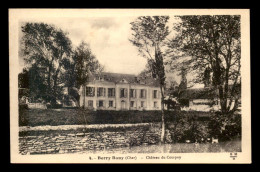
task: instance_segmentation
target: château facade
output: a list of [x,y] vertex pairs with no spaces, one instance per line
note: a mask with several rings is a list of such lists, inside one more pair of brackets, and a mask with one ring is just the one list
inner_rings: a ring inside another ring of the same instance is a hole
[[161,97],[160,88],[156,79],[144,77],[138,77],[134,75],[113,73],[107,73],[103,72],[101,75],[91,76],[85,87],[81,87],[80,92],[80,106],[88,109],[97,110],[161,110]]

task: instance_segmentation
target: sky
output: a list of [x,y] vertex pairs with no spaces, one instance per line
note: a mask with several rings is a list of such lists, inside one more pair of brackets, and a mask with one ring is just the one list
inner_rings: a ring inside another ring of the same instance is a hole
[[[145,58],[139,55],[138,52],[137,47],[133,46],[129,39],[131,36],[131,27],[130,23],[134,21],[137,17],[122,17],[97,17],[75,18],[49,18],[31,19],[27,19],[20,22],[43,22],[48,24],[52,24],[59,28],[68,33],[68,37],[71,39],[73,47],[77,46],[83,41],[89,44],[92,51],[96,56],[100,63],[105,66],[105,71],[107,72],[120,73],[133,74],[137,75],[144,69],[147,62]],[[174,31],[172,30],[173,24],[175,21],[174,17],[170,17],[168,24],[170,32],[169,38],[175,35]],[[180,78],[175,74],[171,74],[170,73],[179,84]],[[19,59],[20,67],[21,72],[24,64],[22,59]]]
[[96,56],[100,63],[105,66],[105,70],[108,72],[136,74],[140,73],[144,68],[146,64],[146,59],[138,55],[137,48],[132,45],[129,40],[131,35],[130,28],[130,22],[134,21],[135,17],[122,17],[124,18],[116,17],[110,18],[102,17],[97,18],[63,18],[59,20],[55,19],[44,19],[32,20],[38,22],[45,22],[49,24],[52,24],[66,32],[68,32],[68,36],[71,40],[74,47],[78,46],[82,41],[83,41],[89,44],[92,51]]

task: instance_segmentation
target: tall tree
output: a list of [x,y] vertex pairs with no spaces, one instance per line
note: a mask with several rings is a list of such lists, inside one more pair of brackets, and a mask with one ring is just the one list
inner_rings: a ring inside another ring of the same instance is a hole
[[28,70],[24,68],[22,72],[18,74],[18,88],[27,88],[28,90],[29,86],[29,74]]
[[29,90],[28,93],[30,94],[26,95],[30,98],[31,101],[36,101],[40,99],[43,100],[45,100],[47,95],[46,94],[46,90],[47,86],[45,82],[44,83],[44,78],[41,73],[43,72],[34,64],[28,69],[30,70],[24,69],[23,68],[23,72],[19,73],[18,78],[19,83],[18,81],[19,88],[24,88]]
[[183,67],[181,67],[181,72],[180,73],[181,77],[181,81],[179,85],[179,91],[183,91],[183,90],[187,89],[187,68]]
[[161,142],[164,143],[165,139],[165,133],[164,100],[165,78],[164,59],[161,51],[162,45],[165,39],[169,34],[169,30],[167,24],[169,17],[167,16],[142,16],[137,18],[134,22],[131,23],[131,30],[133,31],[132,38],[130,38],[130,42],[137,47],[140,55],[147,59],[148,63],[153,75],[159,80],[161,93],[161,105],[162,123]]
[[[71,58],[65,58],[63,62],[64,63],[64,67],[66,71],[63,76],[64,76],[64,80],[66,85],[69,89],[69,94],[73,97],[77,102],[79,106],[79,90],[81,86],[85,86],[85,85],[89,78],[89,76],[98,73],[102,72],[104,68],[99,62],[96,57],[92,52],[89,45],[85,42],[81,42],[81,43],[73,52]],[[73,89],[73,87],[75,88],[77,89]]]
[[47,87],[46,94],[47,92],[46,100],[47,102],[56,103],[56,99],[60,97],[62,91],[61,84],[60,76],[63,69],[63,58],[70,56],[71,52],[71,42],[66,33],[61,30],[54,27],[54,26],[43,23],[25,23],[22,27],[22,32],[23,34],[21,42],[21,51],[25,61],[30,69],[34,64],[42,72],[40,76],[44,77],[44,82],[46,82]]
[[[212,72],[212,85],[218,90],[222,114],[229,114],[237,110],[239,100],[238,87],[241,83],[240,70],[241,65],[240,64],[241,54],[240,50],[241,46],[240,39],[240,16],[225,15],[207,16],[178,16],[179,23],[175,24],[174,28],[177,32],[177,34],[168,44],[168,50],[167,52],[171,59],[173,69],[178,69],[184,61],[184,66],[188,66],[190,71],[196,71],[197,75],[195,82],[203,82],[203,79],[210,77],[210,73],[205,74],[205,70]],[[234,104],[232,108],[232,103]]]

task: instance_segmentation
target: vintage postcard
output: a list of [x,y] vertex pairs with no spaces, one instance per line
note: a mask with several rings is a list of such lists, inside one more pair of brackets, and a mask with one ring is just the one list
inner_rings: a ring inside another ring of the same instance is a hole
[[10,79],[10,131],[11,163],[159,163],[220,163],[251,164],[251,105],[250,68],[250,11],[246,9],[9,9],[9,51]]

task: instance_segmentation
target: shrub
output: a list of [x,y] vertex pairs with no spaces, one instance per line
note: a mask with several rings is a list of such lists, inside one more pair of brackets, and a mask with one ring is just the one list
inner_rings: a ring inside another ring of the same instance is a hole
[[189,99],[178,99],[178,101],[182,107],[184,106],[188,107],[189,105]]
[[186,141],[186,140],[190,140],[192,142],[196,142],[194,141],[200,142],[202,138],[204,139],[208,137],[208,134],[207,125],[205,121],[199,121],[197,116],[193,115],[181,114],[176,114],[173,118],[172,122],[168,123],[167,128],[168,128],[171,135],[171,140],[172,138],[173,142],[180,142],[182,143]]
[[28,105],[26,104],[19,104],[19,108],[20,112],[22,110],[28,110]]
[[52,103],[54,104],[48,104],[46,105],[48,109],[57,109],[62,108],[63,105],[61,104],[56,104]]
[[[114,124],[137,123],[161,123],[161,111],[108,111],[104,110],[96,111],[92,111],[79,108],[77,109],[61,109],[57,110],[53,109],[44,109],[46,110],[40,109],[20,110],[19,115],[19,125],[23,126],[54,125],[62,125],[67,124],[65,125],[98,124]],[[176,116],[195,116],[197,120],[201,120],[200,116],[207,116],[211,113],[195,112],[171,111],[165,111],[165,121],[170,122],[174,121]]]
[[209,133],[211,137],[216,137],[220,139],[218,140],[224,141],[233,140],[241,137],[241,115],[237,114],[223,114],[220,112],[216,112],[215,114],[211,116],[210,121],[208,126],[209,128]]

